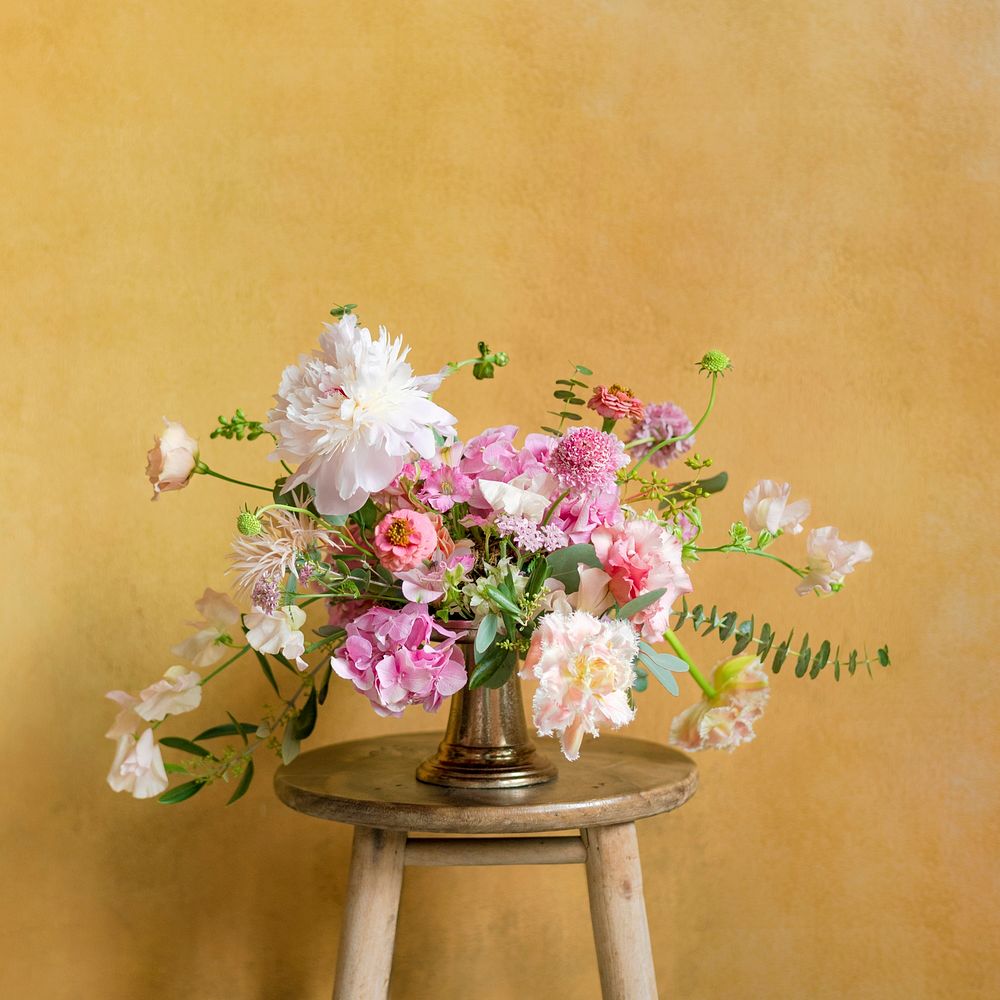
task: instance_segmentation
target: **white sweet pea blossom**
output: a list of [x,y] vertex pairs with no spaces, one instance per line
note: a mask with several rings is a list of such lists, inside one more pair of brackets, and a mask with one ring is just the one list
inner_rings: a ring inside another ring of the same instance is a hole
[[804,596],[815,590],[827,593],[831,592],[831,585],[841,583],[846,575],[851,572],[858,563],[870,561],[873,555],[871,547],[864,541],[847,542],[839,539],[837,527],[827,526],[810,531],[807,541],[807,574],[796,589],[798,594]]
[[791,488],[790,484],[765,479],[759,481],[746,495],[743,502],[743,507],[750,530],[755,532],[766,531],[773,536],[783,531],[793,534],[800,534],[803,529],[801,522],[810,514],[811,506],[809,500],[800,500],[793,503],[788,502]]
[[509,482],[504,482],[480,479],[478,483],[480,491],[495,513],[523,517],[535,523],[540,522],[551,504],[556,485],[554,478],[546,474],[531,474],[525,473],[514,478]]
[[304,650],[304,638],[301,628],[307,618],[302,608],[292,605],[280,607],[275,612],[255,611],[244,616],[244,622],[248,629],[246,636],[248,642],[253,649],[265,654],[281,654],[287,659],[295,661],[300,670],[304,670],[308,665],[302,657]]
[[132,735],[144,722],[134,709],[139,702],[139,698],[124,691],[116,690],[107,693],[106,697],[119,705],[120,709],[111,727],[104,735],[108,738],[117,740],[126,735]]
[[225,640],[239,629],[240,611],[228,595],[206,588],[202,597],[194,604],[204,620],[190,623],[196,630],[195,634],[170,649],[173,654],[189,662],[196,668],[204,668],[217,662],[225,653]]
[[443,374],[415,377],[400,338],[391,341],[384,327],[375,340],[367,328],[358,327],[356,316],[347,314],[335,325],[326,324],[318,352],[285,369],[276,398],[278,405],[270,411],[267,429],[277,437],[277,450],[271,457],[301,463],[286,484],[286,490],[307,482],[315,491],[317,508],[324,514],[346,514],[358,510],[372,493],[387,488],[414,454],[428,460],[436,455],[435,431],[451,439],[456,418],[430,400],[429,395],[440,386]]
[[168,789],[168,779],[159,748],[154,739],[152,730],[147,728],[142,734],[138,741],[130,733],[119,737],[115,758],[107,778],[109,786],[116,792],[126,791],[139,799],[155,797]]
[[168,715],[178,715],[192,710],[200,706],[202,693],[199,675],[178,664],[167,669],[162,679],[149,686],[140,692],[138,702],[134,707],[135,714],[147,721],[160,721]]

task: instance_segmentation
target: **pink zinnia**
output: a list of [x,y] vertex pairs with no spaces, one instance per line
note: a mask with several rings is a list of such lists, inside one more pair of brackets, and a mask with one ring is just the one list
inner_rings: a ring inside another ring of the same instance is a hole
[[600,385],[594,388],[594,392],[587,405],[603,418],[614,420],[628,419],[634,421],[641,420],[644,415],[644,404],[632,394],[631,390],[616,383],[606,388]]
[[[644,418],[629,429],[627,441],[648,440],[645,444],[635,446],[632,450],[633,457],[641,458],[651,452],[659,443],[688,434],[693,428],[693,424],[683,410],[674,403],[667,402],[646,405]],[[651,455],[650,462],[659,467],[665,467],[674,459],[690,450],[695,442],[694,435],[661,447]]]
[[400,509],[386,515],[374,528],[374,547],[382,565],[394,573],[410,570],[432,555],[438,545],[437,527],[428,515],[408,509]]
[[629,463],[622,444],[616,436],[589,427],[571,428],[560,440],[548,458],[548,469],[558,480],[562,488],[573,494],[584,494],[593,495],[616,487],[616,471]]

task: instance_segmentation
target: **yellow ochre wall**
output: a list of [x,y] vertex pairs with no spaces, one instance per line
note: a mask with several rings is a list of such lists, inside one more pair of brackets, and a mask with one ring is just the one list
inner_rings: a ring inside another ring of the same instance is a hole
[[[907,0],[639,2],[11,2],[0,11],[3,443],[0,482],[5,530],[3,637],[0,996],[13,1000],[325,998],[331,985],[351,833],[286,811],[270,793],[271,759],[248,800],[225,810],[223,788],[172,809],[110,793],[107,688],[140,688],[161,674],[204,586],[221,587],[235,510],[253,495],[206,479],[150,504],[143,457],[164,413],[199,434],[209,463],[239,477],[264,477],[266,446],[207,441],[217,413],[265,414],[283,366],[310,349],[333,302],[358,301],[363,319],[406,334],[418,371],[470,353],[481,337],[513,359],[491,384],[456,377],[440,394],[468,437],[492,423],[543,423],[552,383],[576,360],[643,395],[700,410],[707,389],[691,362],[716,346],[736,361],[697,447],[730,473],[732,489],[706,506],[707,538],[721,540],[757,477],[785,478],[814,505],[810,525],[835,524],[876,551],[835,600],[797,599],[790,574],[764,561],[707,555],[693,570],[697,598],[838,642],[891,646],[893,668],[840,683],[779,675],[757,742],[733,755],[701,755],[702,789],[680,812],[640,824],[648,909],[662,995],[679,998],[967,998],[997,996],[997,708],[993,451],[998,227],[998,4]],[[599,990],[580,869],[410,870],[405,879],[393,989],[396,999],[597,998]],[[442,726],[443,716],[380,720],[342,683],[333,692],[313,743]],[[233,711],[249,717],[267,696],[254,665],[241,661],[172,732],[189,735]],[[679,701],[651,689],[630,734],[662,741]],[[721,647],[709,638],[691,646],[710,665]],[[803,539],[787,539],[776,550],[797,560]]]

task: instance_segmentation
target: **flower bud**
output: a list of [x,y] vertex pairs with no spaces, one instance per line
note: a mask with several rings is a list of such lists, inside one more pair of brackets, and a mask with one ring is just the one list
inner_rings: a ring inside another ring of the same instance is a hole
[[263,530],[262,524],[257,514],[245,509],[238,514],[237,523],[237,527],[240,534],[249,537],[253,537],[261,534]]
[[732,364],[728,356],[723,352],[716,350],[709,350],[697,364],[701,371],[711,374],[722,374],[728,370],[732,370]]

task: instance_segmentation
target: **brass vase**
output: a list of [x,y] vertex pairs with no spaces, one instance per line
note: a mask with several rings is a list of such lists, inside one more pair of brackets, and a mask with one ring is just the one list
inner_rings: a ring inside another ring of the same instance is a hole
[[[557,768],[538,751],[531,738],[527,727],[519,677],[516,670],[503,685],[494,689],[483,687],[470,690],[466,687],[452,695],[446,732],[437,752],[418,766],[416,776],[422,782],[446,787],[491,789],[514,788],[540,784],[557,778]],[[467,672],[471,674],[475,661],[473,634],[457,642],[464,654]]]

